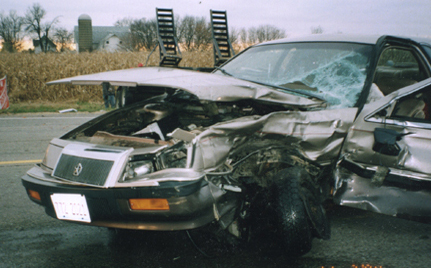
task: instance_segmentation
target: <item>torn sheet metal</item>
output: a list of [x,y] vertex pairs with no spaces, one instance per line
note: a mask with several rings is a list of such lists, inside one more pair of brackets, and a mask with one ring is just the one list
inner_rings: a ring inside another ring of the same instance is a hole
[[326,165],[332,162],[338,155],[343,141],[347,134],[348,130],[352,123],[357,111],[356,107],[351,109],[333,110],[328,110],[312,112],[276,112],[260,117],[251,117],[241,118],[224,123],[214,125],[197,137],[196,145],[199,153],[193,168],[200,169],[206,169],[216,167],[223,163],[236,140],[240,140],[241,137],[249,137],[253,135],[263,138],[273,135],[277,139],[283,140],[286,146],[294,147],[305,158],[322,165]]
[[[431,148],[431,142],[429,138],[431,131],[428,123],[405,119],[408,117],[399,117],[399,119],[392,115],[398,106],[399,100],[407,95],[411,95],[418,91],[430,86],[431,79],[427,79],[412,86],[407,87],[385,97],[373,103],[366,105],[356,120],[350,131],[345,143],[342,153],[343,157],[351,161],[365,164],[386,166],[392,168],[426,174],[431,174],[431,167],[429,163]],[[400,149],[400,153],[396,155],[388,155],[377,152],[373,150],[374,138],[374,132],[376,128],[386,128],[401,134],[400,139],[396,141]],[[379,114],[387,114],[384,116]]]
[[431,198],[430,192],[425,188],[421,189],[405,189],[393,186],[380,186],[372,183],[372,179],[364,178],[343,168],[337,169],[336,176],[339,184],[334,195],[334,202],[340,205],[347,206],[403,218],[411,218],[429,221],[431,220],[431,204],[429,201]]
[[[429,122],[409,116],[397,116],[397,109],[402,101],[411,96],[416,96],[419,91],[429,92],[431,79],[427,79],[414,85],[402,89],[365,106],[350,129],[341,152],[341,158],[337,165],[335,172],[335,193],[334,201],[339,204],[363,209],[400,217],[406,217],[431,218],[431,167],[428,162],[431,157],[431,142],[429,138],[431,133]],[[378,136],[379,131],[384,131],[383,135],[388,134],[394,135],[394,140],[381,143]],[[383,147],[379,145],[390,146]],[[390,150],[381,148],[390,148]]]

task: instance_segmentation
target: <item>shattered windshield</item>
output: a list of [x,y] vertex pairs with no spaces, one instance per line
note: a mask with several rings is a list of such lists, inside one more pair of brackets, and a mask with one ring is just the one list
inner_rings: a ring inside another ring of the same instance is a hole
[[364,85],[369,64],[372,45],[345,43],[325,43],[296,43],[258,46],[249,49],[222,67],[223,73],[239,78],[302,92],[306,95],[317,96],[327,101],[331,108],[341,108],[352,107],[356,104]]

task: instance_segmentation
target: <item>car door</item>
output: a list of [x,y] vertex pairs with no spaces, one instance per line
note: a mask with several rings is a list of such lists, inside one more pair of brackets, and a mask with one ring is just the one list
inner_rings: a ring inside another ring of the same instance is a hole
[[335,171],[335,183],[334,199],[336,203],[396,216],[424,220],[431,220],[431,120],[430,116],[431,100],[431,79],[427,79],[421,82],[405,87],[366,105],[361,112],[350,129],[342,149],[341,156]]

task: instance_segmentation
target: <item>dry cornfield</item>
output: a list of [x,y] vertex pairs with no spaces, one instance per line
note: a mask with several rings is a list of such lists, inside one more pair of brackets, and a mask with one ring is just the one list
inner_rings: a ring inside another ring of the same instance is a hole
[[[45,85],[46,82],[63,78],[112,70],[124,69],[137,67],[139,63],[145,64],[148,58],[149,52],[125,52],[121,53],[58,53],[50,54],[6,53],[0,53],[0,78],[7,76],[8,86],[8,94],[11,102],[48,101],[52,102],[74,100],[83,102],[96,101],[100,101],[102,97],[102,92],[101,87],[97,86]],[[185,67],[213,67],[213,59],[212,50],[206,51],[183,52],[180,66]],[[159,54],[157,50],[149,57],[148,66],[158,66],[159,58]]]

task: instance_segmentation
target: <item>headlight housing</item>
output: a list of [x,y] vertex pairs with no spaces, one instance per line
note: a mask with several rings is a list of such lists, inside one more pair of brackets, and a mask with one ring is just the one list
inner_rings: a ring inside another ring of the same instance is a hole
[[152,159],[147,160],[136,161],[132,162],[130,160],[125,169],[124,175],[123,177],[123,181],[132,180],[138,177],[148,174],[152,173],[155,171],[154,164]]
[[187,149],[183,142],[176,144],[169,148],[155,154],[138,155],[134,155],[130,157],[128,162],[123,172],[122,181],[129,181],[142,179],[145,175],[153,173],[159,170],[174,168],[186,168],[187,162]]
[[163,151],[158,157],[157,160],[158,166],[160,169],[175,168],[186,168],[187,160],[187,149],[184,143],[182,142],[176,144],[168,149]]

